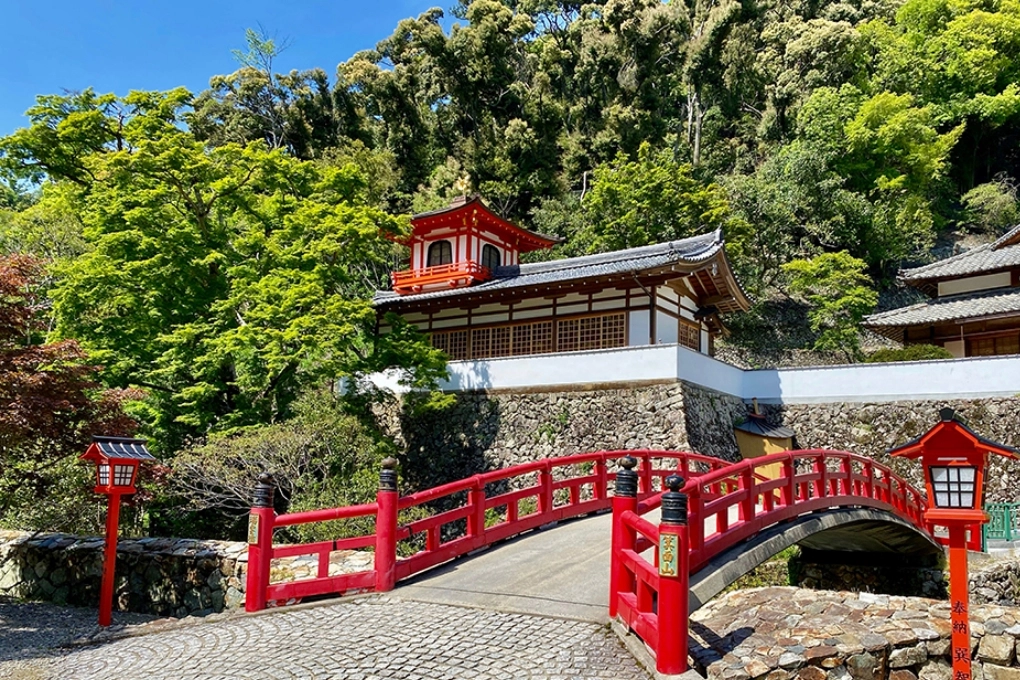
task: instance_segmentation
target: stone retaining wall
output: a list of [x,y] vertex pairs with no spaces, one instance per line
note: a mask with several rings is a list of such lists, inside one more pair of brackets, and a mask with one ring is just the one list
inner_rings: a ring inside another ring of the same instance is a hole
[[[717,598],[691,616],[691,632],[693,640],[690,651],[698,670],[712,680],[952,680],[950,604],[946,601],[841,592],[822,592],[783,587],[737,591]],[[970,607],[973,680],[1016,680],[1019,676],[1017,649],[1020,645],[1020,609],[982,605]]]
[[[921,466],[915,461],[889,458],[886,451],[924,433],[938,421],[938,408],[949,406],[966,418],[970,427],[983,437],[1014,447],[1020,447],[1020,397],[972,400],[913,401],[875,404],[851,403],[803,404],[766,407],[770,418],[791,428],[796,432],[798,445],[803,448],[829,448],[847,450],[866,455],[892,467],[897,472],[922,489]],[[1020,499],[1020,461],[1008,460],[998,456],[991,456],[990,468],[985,480],[986,502],[1008,502]]]
[[916,566],[887,555],[871,560],[879,563],[851,563],[845,555],[833,554],[827,556],[831,559],[818,560],[812,558],[808,550],[790,559],[789,565],[790,585],[817,590],[841,590],[850,589],[860,592],[945,599],[948,595],[948,573],[938,566]]
[[[243,543],[173,539],[121,539],[118,547],[114,602],[114,609],[170,616],[202,615],[243,605],[248,547]],[[34,534],[0,531],[0,595],[23,599],[52,601],[61,604],[97,606],[102,568],[103,539],[99,538],[82,538],[65,534]]]
[[[630,386],[589,386],[569,389],[454,393],[452,407],[422,411],[397,399],[376,412],[383,430],[394,437],[405,451],[401,456],[406,477],[415,489],[542,458],[606,449],[649,448],[688,450],[729,460],[740,460],[733,426],[747,415],[748,406],[740,398],[685,382]],[[918,436],[937,422],[939,408],[950,406],[959,412],[979,435],[1020,448],[1020,397],[969,400],[761,405],[770,422],[791,427],[801,448],[827,448],[853,451],[881,461],[918,486],[923,486],[919,464],[913,461],[889,458],[885,451]],[[986,501],[1020,500],[1020,462],[993,457],[986,481]]]
[[490,470],[504,468],[539,459],[600,450],[645,448],[675,450],[692,450],[730,460],[740,460],[732,425],[747,412],[741,399],[682,382],[629,387],[597,386],[557,391],[479,392],[453,394],[454,404],[442,409],[419,409],[412,400],[395,400],[375,411],[379,424],[404,450],[401,457],[403,475],[413,489],[420,489]]
[[972,564],[970,575],[970,588],[972,600],[976,603],[983,603],[1015,607],[1020,606],[1020,557],[1014,556],[1007,558],[999,558],[987,564]]

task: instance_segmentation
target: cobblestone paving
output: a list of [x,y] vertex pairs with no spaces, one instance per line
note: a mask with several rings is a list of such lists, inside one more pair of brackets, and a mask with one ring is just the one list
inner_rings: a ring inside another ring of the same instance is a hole
[[591,623],[471,609],[381,597],[371,597],[331,605],[202,623],[83,647],[39,651],[38,657],[0,662],[0,678],[102,680],[217,679],[327,679],[486,680],[612,678],[618,680],[648,680],[649,676],[606,627]]

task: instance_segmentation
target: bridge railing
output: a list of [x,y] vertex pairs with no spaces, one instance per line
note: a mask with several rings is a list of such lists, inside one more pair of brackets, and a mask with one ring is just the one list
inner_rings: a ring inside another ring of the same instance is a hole
[[[605,451],[546,459],[477,475],[399,498],[396,487],[395,461],[382,471],[376,502],[360,505],[278,515],[272,509],[272,491],[257,489],[249,527],[249,562],[246,586],[246,610],[257,611],[273,604],[317,595],[392,589],[396,582],[451,559],[543,525],[609,508],[612,501],[609,490],[617,474],[609,469],[610,462],[628,455],[643,461],[637,485],[640,498],[650,497],[661,490],[661,480],[669,474],[699,475],[730,465],[726,461],[686,452],[639,450],[635,451]],[[370,522],[375,529],[354,537],[287,545],[275,544],[274,533],[277,528],[346,519]],[[372,550],[372,565],[354,573],[331,574],[331,555],[339,550]],[[308,555],[315,556],[315,576],[284,581],[278,579],[285,571],[274,567],[274,560]],[[399,557],[398,544],[413,553]],[[415,518],[400,522],[401,513]],[[711,487],[720,490],[727,482],[720,482]]]
[[[659,673],[681,673],[687,669],[687,586],[689,574],[702,569],[711,559],[769,526],[808,512],[843,506],[871,507],[892,512],[923,531],[929,531],[922,516],[927,502],[922,494],[887,467],[868,458],[843,451],[807,450],[767,455],[687,478],[681,492],[686,495],[686,526],[678,528],[667,523],[653,523],[643,516],[662,506],[662,493],[639,501],[636,494],[630,495],[626,473],[619,474],[614,501],[610,606],[610,616],[619,618],[654,651]],[[662,539],[667,533],[680,537],[680,559],[663,553],[676,544]]]

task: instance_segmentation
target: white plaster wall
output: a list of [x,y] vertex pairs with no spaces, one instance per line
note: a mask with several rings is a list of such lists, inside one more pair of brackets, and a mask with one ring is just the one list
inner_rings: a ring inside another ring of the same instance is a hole
[[449,366],[449,379],[441,384],[441,388],[448,391],[564,385],[642,381],[671,379],[677,374],[675,346],[646,346],[642,347],[539,355],[524,359],[514,358],[451,362]]
[[650,315],[648,310],[634,310],[629,313],[629,321],[628,346],[648,346],[650,335]]
[[[619,349],[539,355],[530,357],[451,362],[448,367],[449,377],[440,387],[449,391],[487,389],[564,386],[599,383],[623,383],[656,380],[682,380],[747,400],[754,398],[766,403],[883,402],[1011,396],[1020,393],[1020,356],[967,358],[946,360],[745,371],[678,345],[644,345]],[[401,392],[397,373],[372,375],[371,380],[380,386]],[[636,327],[634,315],[648,312],[631,312],[631,334],[633,339]]]
[[1005,356],[914,362],[900,362],[774,370],[749,371],[745,373],[742,396],[746,399],[753,397],[777,403],[872,402],[950,398],[974,398],[1020,394],[1020,356]]
[[656,342],[659,344],[676,344],[678,341],[678,321],[674,318],[660,311],[656,311]]

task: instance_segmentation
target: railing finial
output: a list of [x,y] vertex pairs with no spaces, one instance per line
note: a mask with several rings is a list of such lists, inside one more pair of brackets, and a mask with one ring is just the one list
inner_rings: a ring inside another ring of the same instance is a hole
[[661,522],[665,524],[687,525],[687,512],[688,500],[686,494],[679,492],[686,481],[679,475],[668,475],[664,481],[664,486],[669,489],[662,494],[661,513]]
[[380,464],[382,468],[379,477],[380,482],[379,486],[379,490],[384,491],[397,491],[397,474],[396,469],[399,461],[396,458],[387,456]]
[[614,492],[614,496],[637,498],[638,476],[634,469],[637,464],[637,460],[631,456],[626,456],[617,460],[621,468],[617,474]]
[[273,508],[276,482],[273,476],[269,472],[264,472],[259,475],[257,483],[254,489],[253,507],[258,508]]

